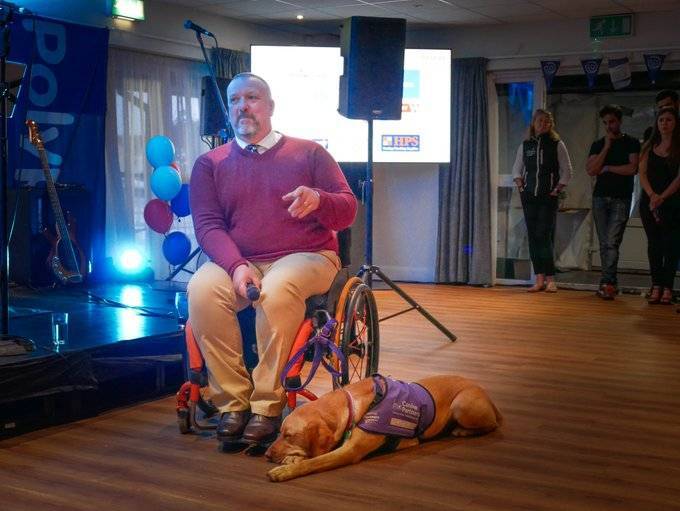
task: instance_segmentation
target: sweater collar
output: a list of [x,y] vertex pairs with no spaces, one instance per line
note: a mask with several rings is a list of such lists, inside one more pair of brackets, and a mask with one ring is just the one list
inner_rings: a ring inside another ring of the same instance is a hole
[[[276,131],[272,130],[268,134],[255,144],[257,147],[257,153],[262,154],[273,147],[282,138],[282,134]],[[251,144],[241,139],[236,135],[234,139],[240,148],[244,149]]]

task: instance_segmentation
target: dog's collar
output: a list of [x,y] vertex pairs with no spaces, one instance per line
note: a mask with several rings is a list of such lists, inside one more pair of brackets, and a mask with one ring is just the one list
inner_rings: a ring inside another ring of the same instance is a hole
[[348,391],[343,389],[347,402],[348,408],[348,419],[344,430],[343,437],[343,442],[349,439],[351,435],[353,429],[356,424],[354,418],[354,401],[352,395]]

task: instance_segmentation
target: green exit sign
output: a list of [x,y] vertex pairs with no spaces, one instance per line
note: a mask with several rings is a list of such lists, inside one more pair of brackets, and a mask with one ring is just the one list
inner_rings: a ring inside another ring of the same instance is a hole
[[145,20],[144,9],[144,0],[113,0],[112,9],[112,16],[118,18],[134,21],[141,21]]
[[633,31],[633,14],[623,14],[619,15],[615,15],[592,17],[590,19],[590,39],[598,39],[616,37],[624,37],[632,35]]

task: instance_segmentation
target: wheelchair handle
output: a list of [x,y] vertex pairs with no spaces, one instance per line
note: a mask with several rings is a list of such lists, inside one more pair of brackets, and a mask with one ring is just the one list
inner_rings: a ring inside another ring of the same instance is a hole
[[247,298],[251,301],[257,301],[260,297],[260,289],[251,282],[247,284],[246,288],[246,292]]

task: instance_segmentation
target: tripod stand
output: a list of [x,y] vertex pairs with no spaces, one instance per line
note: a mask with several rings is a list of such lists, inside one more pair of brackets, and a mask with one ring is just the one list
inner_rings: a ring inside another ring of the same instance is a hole
[[9,26],[12,21],[14,6],[0,2],[0,198],[2,202],[0,206],[0,287],[0,353],[7,355],[21,354],[35,349],[34,343],[29,339],[19,336],[9,335],[9,269],[8,246],[8,217],[7,212],[8,182],[8,110],[7,105],[10,95],[10,86],[7,82],[7,59],[10,47],[10,30]]
[[395,283],[384,274],[379,267],[372,264],[372,235],[373,213],[373,118],[368,118],[368,154],[363,192],[363,199],[366,209],[366,231],[365,264],[361,266],[358,274],[372,289],[372,278],[374,274],[408,303],[411,307],[399,312],[380,319],[379,321],[384,321],[411,311],[415,309],[452,341],[456,341],[456,336],[435,318]]

